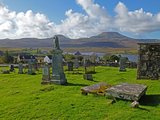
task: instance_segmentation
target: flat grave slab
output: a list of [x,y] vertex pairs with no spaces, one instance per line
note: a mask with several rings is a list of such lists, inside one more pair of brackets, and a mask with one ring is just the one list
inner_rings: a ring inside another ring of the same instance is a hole
[[95,94],[104,95],[106,89],[112,86],[104,82],[100,82],[100,83],[89,86],[83,87],[81,89],[82,94],[87,95],[88,93]]
[[123,84],[116,85],[111,87],[107,89],[106,90],[106,94],[108,94],[113,97],[116,98],[122,99],[126,100],[137,101],[146,93],[147,87],[146,85],[139,84],[135,84],[121,83]]

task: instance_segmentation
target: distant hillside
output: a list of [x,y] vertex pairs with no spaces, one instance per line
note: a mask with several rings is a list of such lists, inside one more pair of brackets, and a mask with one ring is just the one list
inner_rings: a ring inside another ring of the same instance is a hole
[[[137,42],[143,41],[144,40],[130,38],[126,36],[120,34],[116,32],[104,32],[96,36],[93,36],[89,38],[85,38],[73,39],[68,38],[62,35],[58,35],[58,37],[60,41],[60,46],[63,48],[82,48],[80,47],[86,48],[84,47],[91,48],[95,48],[93,47],[100,48],[136,48],[137,46]],[[23,38],[21,39],[1,39],[0,42],[0,47],[5,47],[22,48],[29,48],[46,47],[52,47],[53,45],[52,38],[41,39],[33,38]]]

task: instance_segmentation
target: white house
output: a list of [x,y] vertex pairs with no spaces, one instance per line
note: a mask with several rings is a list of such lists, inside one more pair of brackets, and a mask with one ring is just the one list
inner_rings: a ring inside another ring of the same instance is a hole
[[47,63],[52,63],[52,56],[50,55],[44,57],[44,62]]

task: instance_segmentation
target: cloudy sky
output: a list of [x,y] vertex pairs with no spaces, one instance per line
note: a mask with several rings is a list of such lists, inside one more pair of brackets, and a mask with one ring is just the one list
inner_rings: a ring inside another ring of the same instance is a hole
[[139,38],[155,38],[160,39],[160,0],[120,0],[122,1],[116,0],[45,0],[0,0],[0,34],[1,38],[20,38],[29,37],[44,38],[51,37],[56,34],[62,34],[66,36],[71,38],[88,37],[98,34],[102,32],[114,31],[119,32],[130,37]]

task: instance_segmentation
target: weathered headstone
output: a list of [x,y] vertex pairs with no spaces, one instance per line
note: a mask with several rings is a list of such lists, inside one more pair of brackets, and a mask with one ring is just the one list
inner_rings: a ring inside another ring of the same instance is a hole
[[83,72],[85,72],[83,76],[84,79],[89,80],[93,80],[92,74],[95,73],[95,66],[93,62],[94,61],[90,61],[92,60],[88,58],[88,60],[85,56],[84,59],[84,65],[85,71]]
[[58,37],[56,35],[54,38],[54,43],[52,59],[52,76],[51,83],[53,83],[63,85],[67,84],[67,80],[64,73],[63,66],[63,59],[62,55],[63,51],[60,49]]
[[35,69],[35,65],[33,61],[31,59],[28,63],[28,74],[31,75],[35,75],[36,74]]
[[79,63],[78,58],[75,58],[74,61],[74,68],[77,69],[79,68]]
[[69,61],[71,62],[67,62],[68,70],[69,71],[73,71],[73,62]]
[[95,73],[95,64],[92,60],[91,62],[90,56],[89,58],[84,57],[84,62],[85,74],[91,74]]
[[160,43],[139,43],[139,54],[137,74],[137,79],[149,79],[158,80],[160,77]]
[[91,80],[92,82],[93,79],[92,74],[84,74],[83,77],[85,80]]
[[48,64],[47,63],[45,64],[44,65],[42,69],[42,80],[41,84],[46,84],[50,83],[50,69]]
[[77,73],[75,74],[79,73],[79,62],[77,56],[76,57],[74,60],[74,66],[73,73]]
[[19,74],[23,74],[23,64],[21,63],[19,63],[18,67],[19,71],[18,72]]
[[120,57],[119,66],[120,66],[119,71],[121,72],[125,72],[126,70],[126,66],[127,58],[125,57]]
[[126,100],[137,101],[146,93],[147,87],[146,85],[138,84],[133,84],[124,83],[117,85],[113,86],[106,90],[107,95],[109,94],[111,96],[115,98],[123,99]]
[[13,72],[14,70],[14,65],[10,65],[10,72]]

